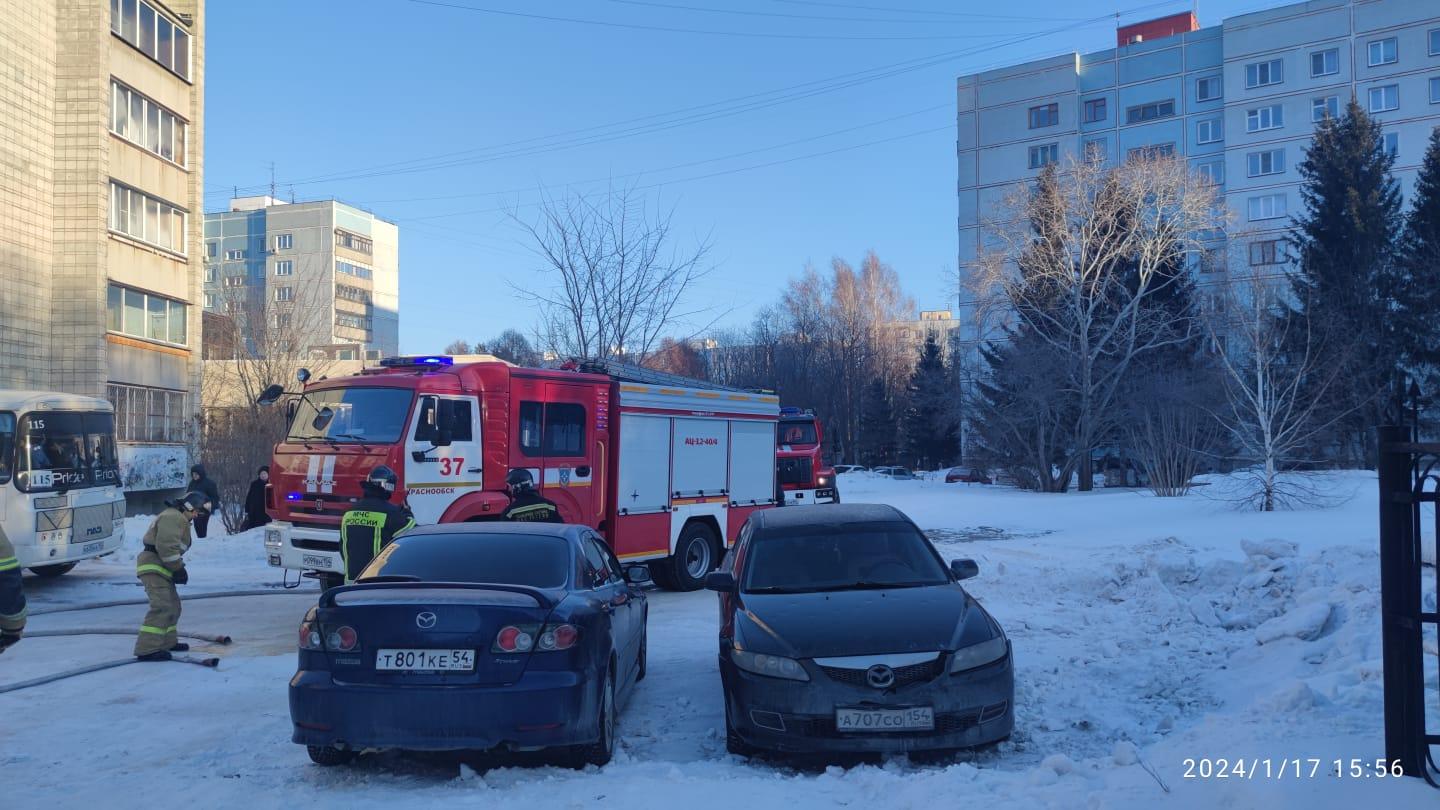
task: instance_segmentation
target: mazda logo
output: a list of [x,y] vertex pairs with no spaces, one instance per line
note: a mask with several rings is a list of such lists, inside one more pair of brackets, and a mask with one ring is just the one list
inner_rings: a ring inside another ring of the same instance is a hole
[[867,669],[865,674],[866,682],[870,687],[878,689],[886,689],[892,687],[895,682],[895,673],[890,667],[882,664],[878,664]]
[[418,613],[415,620],[417,625],[420,629],[430,629],[434,628],[437,622],[437,617],[435,613],[429,611]]

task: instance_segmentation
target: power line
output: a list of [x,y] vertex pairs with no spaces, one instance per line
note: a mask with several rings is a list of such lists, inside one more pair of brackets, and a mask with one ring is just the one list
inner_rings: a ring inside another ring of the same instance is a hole
[[[910,18],[887,18],[821,15],[720,8],[656,2],[652,0],[606,0],[612,3],[627,5],[730,15],[820,21],[881,23],[963,25],[974,24],[974,20],[951,19],[947,20],[930,20]],[[1052,22],[1062,18],[1018,18],[999,19],[995,22]]]
[[[488,162],[500,158],[532,156],[558,150],[607,142],[636,134],[647,134],[775,106],[931,67],[961,57],[1012,46],[1086,25],[1109,20],[1112,16],[1108,14],[1033,34],[1018,35],[993,44],[949,51],[767,91],[755,93],[677,110],[516,141],[375,166],[368,170],[334,173],[294,181],[291,185],[339,181],[450,168],[474,162]],[[452,160],[428,166],[425,162],[560,138],[569,135],[595,131],[733,104],[730,108],[617,131],[480,158],[473,161]],[[1171,4],[1177,0],[1163,0],[1132,8],[1123,14]]]
[[409,0],[413,3],[478,13],[595,26],[656,32],[767,39],[827,41],[927,41],[984,38],[990,34],[936,35],[886,35],[876,36],[809,34],[790,34],[770,32],[754,32],[683,28],[555,16],[448,3],[437,0]]

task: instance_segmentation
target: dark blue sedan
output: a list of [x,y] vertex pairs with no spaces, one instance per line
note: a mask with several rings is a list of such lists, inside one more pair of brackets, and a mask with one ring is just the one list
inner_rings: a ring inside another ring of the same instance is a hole
[[[472,523],[422,527],[396,538],[363,572],[356,584],[327,591],[299,626],[299,669],[290,682],[289,696],[294,742],[305,745],[312,760],[320,765],[343,765],[363,750],[558,750],[571,765],[606,764],[614,752],[617,705],[646,672],[646,596],[630,582],[613,553],[592,529],[573,525]],[[646,580],[641,570],[631,569],[630,577]]]

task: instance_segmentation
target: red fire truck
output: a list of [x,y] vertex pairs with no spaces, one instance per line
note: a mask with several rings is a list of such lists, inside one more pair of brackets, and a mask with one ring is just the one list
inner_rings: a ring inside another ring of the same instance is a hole
[[833,468],[825,463],[822,449],[823,435],[821,426],[812,411],[789,407],[781,408],[777,433],[777,449],[776,458],[777,476],[787,504],[839,503],[840,499]]
[[[624,562],[648,561],[656,584],[681,591],[698,588],[752,511],[776,505],[775,442],[778,401],[774,396],[707,387],[703,383],[620,364],[589,364],[558,370],[520,368],[498,360],[457,363],[450,356],[394,357],[355,375],[309,382],[288,406],[292,413],[287,437],[273,449],[265,546],[270,565],[311,573],[329,586],[343,575],[337,527],[369,470],[382,463],[394,469],[418,524],[495,520],[508,504],[503,481],[510,468],[529,468],[543,494],[557,504],[566,522],[592,526],[603,535]],[[273,385],[261,401],[275,402],[283,390]]]

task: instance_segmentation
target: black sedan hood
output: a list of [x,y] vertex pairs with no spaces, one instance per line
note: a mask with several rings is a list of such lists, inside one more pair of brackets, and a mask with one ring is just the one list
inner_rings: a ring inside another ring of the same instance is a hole
[[990,639],[994,634],[988,615],[959,585],[791,594],[743,594],[744,611],[736,613],[736,641],[741,647],[757,652],[797,658],[827,657],[948,650]]

